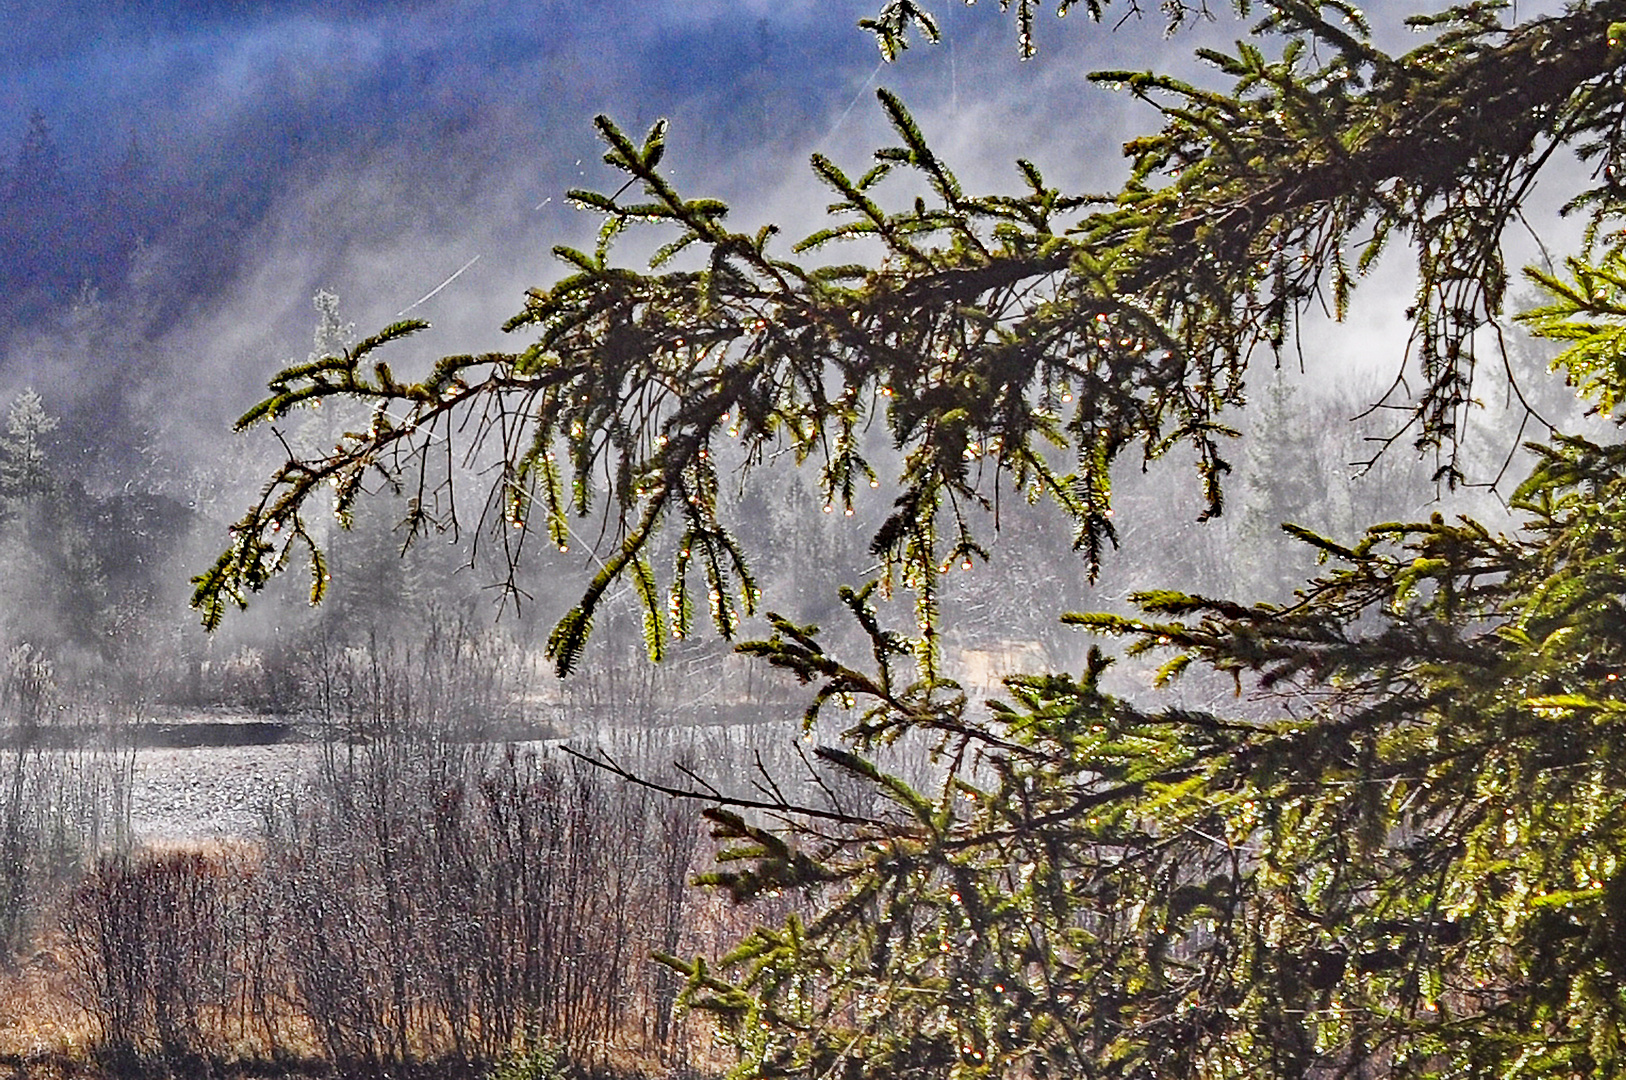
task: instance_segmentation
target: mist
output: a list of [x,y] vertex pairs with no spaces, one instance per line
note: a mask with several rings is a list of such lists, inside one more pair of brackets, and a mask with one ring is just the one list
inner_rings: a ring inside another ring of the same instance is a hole
[[[318,449],[366,420],[331,408],[233,434],[275,371],[412,315],[432,325],[389,355],[397,373],[420,374],[442,354],[523,348],[500,328],[530,290],[562,274],[553,246],[591,247],[600,221],[565,198],[570,188],[618,189],[591,124],[602,113],[635,135],[668,118],[667,171],[682,194],[723,198],[735,229],[780,224],[783,249],[824,224],[829,195],[807,166],[816,151],[853,173],[894,140],[874,91],[894,89],[969,191],[1009,190],[1025,157],[1062,190],[1112,192],[1124,179],[1123,140],[1158,127],[1154,109],[1085,79],[1090,70],[1150,68],[1216,82],[1191,51],[1244,36],[1247,24],[1222,18],[1168,37],[1156,15],[1099,28],[1041,20],[1035,57],[1019,62],[1014,25],[995,5],[943,5],[941,45],[919,42],[890,64],[856,25],[874,0],[564,3],[81,0],[10,11],[0,79],[0,764],[0,826],[39,842],[0,869],[0,948],[44,950],[88,986],[125,960],[86,942],[204,939],[182,894],[237,918],[356,934],[350,959],[323,966],[295,948],[254,957],[253,977],[298,987],[273,1008],[236,1016],[267,1055],[300,1036],[309,1059],[378,1067],[412,1058],[415,1037],[452,1056],[505,1051],[522,1021],[517,1010],[488,1030],[442,982],[466,978],[496,1002],[501,980],[459,968],[462,940],[434,911],[466,901],[495,927],[515,841],[498,821],[560,822],[555,856],[570,846],[582,941],[635,941],[640,953],[706,948],[742,919],[679,896],[716,848],[645,789],[569,756],[610,747],[627,768],[679,783],[699,770],[731,792],[793,774],[808,788],[836,783],[793,744],[834,736],[836,721],[802,731],[807,690],[701,634],[649,665],[637,600],[625,590],[607,599],[581,672],[558,681],[541,655],[548,630],[592,577],[599,521],[582,522],[566,553],[537,538],[509,579],[501,528],[480,531],[477,495],[460,530],[407,542],[393,494],[362,502],[353,530],[317,526],[333,557],[327,598],[316,608],[297,568],[212,635],[200,629],[187,584],[228,544],[227,530],[291,446]],[[1287,519],[1347,540],[1386,515],[1468,510],[1505,521],[1505,487],[1451,493],[1433,479],[1439,460],[1372,448],[1398,430],[1392,412],[1370,412],[1405,363],[1410,278],[1380,262],[1345,321],[1310,318],[1274,372],[1260,363],[1233,450],[1230,510],[1208,523],[1190,461],[1125,459],[1113,498],[1122,544],[1093,583],[1060,515],[1044,508],[1002,516],[987,565],[946,577],[950,668],[974,699],[999,695],[1001,677],[1020,670],[1078,670],[1089,643],[1056,621],[1062,610],[1126,610],[1135,590],[1165,587],[1285,601],[1316,564],[1278,530]],[[834,648],[864,648],[835,592],[874,571],[867,539],[891,507],[864,491],[852,517],[821,513],[813,477],[779,471],[730,495],[749,521],[768,608],[826,628]],[[583,1062],[632,1029],[663,1063],[701,1061],[704,1032],[647,1020],[670,1009],[677,983],[607,963],[580,977],[580,1008],[527,983],[525,1002]],[[164,1031],[162,1006],[127,987],[127,1000],[98,997],[46,1041],[139,1032],[118,1051],[215,1053],[213,1030]],[[1463,457],[1478,482],[1501,478],[1522,429],[1506,389],[1488,374]],[[494,971],[530,950],[565,972],[574,962],[562,943],[493,935],[482,943]],[[1552,210],[1515,243],[1515,262],[1573,249],[1575,231]],[[213,980],[251,1002],[247,958],[172,986],[176,1002]],[[565,904],[540,877],[524,882],[527,920]],[[401,942],[419,930],[440,969],[405,970]],[[171,898],[109,930],[131,889]],[[1201,706],[1234,693],[1195,679],[1170,700]],[[933,776],[930,748],[903,745],[897,767]],[[1145,689],[1152,668],[1125,661],[1108,686]],[[353,886],[368,898],[354,927],[332,900]],[[1546,387],[1546,416],[1578,424],[1572,400]],[[665,238],[631,232],[621,247],[630,264]],[[407,985],[434,1022],[421,1030],[406,1021]],[[455,839],[466,878],[438,878]],[[1530,371],[1544,358],[1517,341]]]
[[[20,13],[0,78],[0,152],[6,201],[0,265],[0,404],[34,388],[54,426],[45,438],[56,473],[88,502],[79,512],[104,563],[141,566],[141,574],[97,571],[175,650],[200,656],[303,632],[331,617],[310,614],[300,582],[283,583],[214,638],[189,639],[186,580],[209,563],[232,521],[282,456],[281,434],[229,430],[276,370],[320,348],[315,295],[333,297],[338,347],[408,314],[432,325],[389,357],[398,372],[424,371],[440,354],[523,347],[499,329],[531,289],[561,273],[553,245],[591,246],[597,220],[565,199],[572,186],[614,190],[622,180],[602,163],[590,119],[601,112],[636,134],[663,116],[671,122],[666,168],[680,192],[727,200],[735,229],[779,223],[785,246],[823,224],[828,195],[806,164],[815,151],[854,171],[894,138],[873,95],[880,85],[896,90],[969,191],[1006,190],[1024,157],[1064,190],[1112,191],[1126,174],[1120,143],[1159,122],[1149,106],[1085,79],[1095,69],[1156,68],[1201,82],[1215,74],[1191,58],[1197,44],[1225,47],[1244,27],[1224,18],[1167,37],[1161,18],[1131,18],[1111,29],[1040,20],[1035,57],[1020,62],[1013,23],[992,7],[944,7],[942,44],[917,43],[888,65],[855,22],[867,6],[810,3],[533,5],[522,10],[451,0],[402,4],[89,4]],[[1309,317],[1283,358],[1283,375],[1306,410],[1355,417],[1380,398],[1404,363],[1409,278],[1379,263],[1343,324]],[[591,522],[571,559],[533,544],[518,588],[504,590],[500,544],[478,551],[474,530],[421,543],[419,576],[438,564],[464,618],[508,619],[525,640],[565,608],[590,573]],[[1111,604],[1145,584],[1173,584],[1233,539],[1224,528],[1199,529],[1165,558],[1125,554],[1097,587],[1067,552],[1066,526],[1040,513],[1036,526],[1009,525],[998,544],[1075,605]],[[822,580],[780,553],[796,515],[764,532],[765,562],[781,569],[780,606],[826,617],[837,585],[866,574],[865,532],[883,506],[834,526],[842,553]],[[1201,513],[1185,464],[1124,462],[1124,527],[1189,526]],[[386,497],[366,515],[375,539],[344,539],[338,563],[397,558],[405,537],[389,528],[401,505]],[[1370,415],[1343,460],[1323,467],[1334,488],[1367,471],[1363,441],[1396,434],[1382,410]],[[1054,627],[967,619],[971,638],[1060,641]],[[295,440],[337,436],[344,416],[306,419]],[[633,265],[663,238],[630,231],[621,257]],[[127,547],[106,534],[122,517],[143,523]],[[1245,584],[1211,567],[1205,584],[1222,590]],[[1508,441],[1492,409],[1486,439]]]

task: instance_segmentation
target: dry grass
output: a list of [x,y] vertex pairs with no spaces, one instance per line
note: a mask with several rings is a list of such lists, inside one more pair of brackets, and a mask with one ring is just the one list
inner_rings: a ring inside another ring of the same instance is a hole
[[54,931],[41,936],[32,955],[17,959],[15,968],[0,971],[0,1058],[11,1061],[44,1061],[57,1058],[82,1059],[97,1040],[93,1019],[74,1003],[69,973],[64,965],[60,934]]
[[[31,955],[18,958],[13,969],[0,971],[0,1069],[16,1080],[126,1080],[125,1071],[101,1057],[98,1030],[93,1018],[74,1002],[75,989],[65,964],[60,931],[44,935]],[[653,1053],[641,1033],[629,1032],[604,1049],[600,1067],[611,1075],[625,1077],[661,1077],[677,1072],[722,1075],[731,1063],[704,1017],[690,1015],[679,1024],[677,1035],[664,1054]],[[328,1069],[320,1060],[319,1044],[302,1016],[288,1015],[279,1024],[274,1048],[258,1033],[236,1032],[237,1038],[217,1046],[208,1072],[221,1077],[297,1077],[327,1075]],[[742,914],[724,901],[715,910],[720,922],[737,921]],[[423,1076],[432,1077],[444,1071],[431,1064],[420,1065]],[[156,1066],[158,1075],[182,1075]]]
[[[238,997],[249,984],[235,979],[237,989],[226,1001],[199,999],[195,1040],[185,1054],[191,1063],[115,1062],[105,1044],[97,1003],[80,967],[97,940],[96,926],[79,926],[80,938],[70,939],[64,929],[74,927],[75,887],[68,884],[53,901],[40,897],[34,909],[34,925],[41,928],[29,949],[0,968],[0,1075],[28,1080],[181,1075],[296,1077],[325,1073],[323,1042],[311,1018],[302,1011],[291,974],[274,958],[261,998]],[[576,1061],[613,1076],[642,1077],[724,1073],[733,1061],[707,1016],[685,1016],[663,1041],[655,1036],[656,998],[642,980],[648,942],[630,935],[622,976],[632,997],[611,1025],[572,1047]],[[723,893],[691,890],[685,896],[676,953],[717,957],[759,922],[777,923],[798,903],[790,896],[734,906]],[[200,873],[223,882],[251,883],[256,875],[277,872],[262,845],[237,842],[151,844],[132,856],[134,866],[199,857]],[[451,1062],[440,1020],[408,1017],[408,1064],[402,1074],[429,1078],[468,1074],[469,1064]],[[713,842],[700,837],[683,877],[712,861]],[[192,924],[160,922],[156,930],[184,931]],[[137,1054],[153,1053],[150,1034],[138,1047]]]

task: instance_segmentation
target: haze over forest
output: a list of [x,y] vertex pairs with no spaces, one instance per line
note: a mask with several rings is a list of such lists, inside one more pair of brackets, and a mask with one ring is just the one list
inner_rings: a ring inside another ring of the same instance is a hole
[[[339,321],[367,334],[406,310],[435,324],[407,350],[425,362],[442,352],[513,346],[497,329],[529,287],[557,276],[551,245],[586,242],[594,222],[565,204],[564,190],[606,182],[588,119],[601,111],[636,131],[660,115],[672,118],[670,169],[683,190],[729,200],[735,222],[777,221],[791,238],[816,228],[824,196],[804,165],[812,149],[855,165],[888,137],[872,87],[896,88],[970,187],[1006,186],[1015,156],[1030,156],[1063,186],[1109,189],[1122,174],[1118,141],[1154,118],[1129,98],[1083,84],[1085,70],[1122,65],[1188,66],[1191,38],[1165,43],[1153,18],[1106,33],[1071,33],[1045,20],[1036,59],[1017,64],[1011,26],[992,9],[948,9],[945,45],[912,49],[882,71],[871,40],[852,26],[863,5],[741,4],[489,5],[444,2],[380,5],[289,4],[77,4],[64,11],[15,13],[0,81],[0,161],[5,161],[0,246],[0,403],[32,387],[57,426],[42,439],[53,476],[70,487],[91,574],[60,566],[62,604],[133,609],[121,623],[104,613],[43,615],[15,576],[5,590],[15,610],[8,639],[67,640],[157,632],[189,655],[204,648],[183,608],[186,577],[200,569],[278,452],[268,432],[233,438],[229,423],[257,398],[268,374],[310,349],[318,290],[337,295]],[[1282,408],[1349,414],[1399,355],[1395,325],[1358,322],[1309,349],[1310,378],[1289,376]],[[1094,592],[1083,587],[1058,525],[1028,567],[1078,605],[1106,603],[1165,568],[1178,579],[1207,558],[1201,538],[1137,552]],[[1173,475],[1145,503],[1124,505],[1124,528],[1194,536],[1195,491]],[[1348,504],[1342,481],[1364,450],[1356,435],[1347,448],[1324,447],[1321,475],[1275,478],[1308,494],[1276,498],[1285,514],[1315,496]],[[795,594],[832,595],[838,580],[804,580],[808,539],[773,534]],[[297,587],[226,631],[255,638],[298,615]],[[862,523],[830,523],[847,579],[864,570]],[[488,613],[490,568],[445,583]],[[1031,638],[1037,628],[993,626],[986,612],[963,620],[991,639]],[[1002,589],[980,578],[967,600],[975,613]],[[1048,525],[1013,522],[1002,545]],[[366,520],[382,536],[392,509],[381,505]],[[567,583],[585,577],[584,563],[565,559]],[[387,556],[391,543],[375,536],[366,558]],[[355,614],[341,593],[329,622]]]

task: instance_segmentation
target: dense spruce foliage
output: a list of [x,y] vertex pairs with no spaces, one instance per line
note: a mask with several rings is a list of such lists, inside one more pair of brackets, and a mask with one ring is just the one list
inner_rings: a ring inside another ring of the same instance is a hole
[[[1170,653],[1158,681],[1204,667],[1256,688],[1270,709],[1151,709],[1101,692],[1107,658],[1095,654],[1081,677],[1052,674],[1007,679],[1009,698],[975,721],[956,700],[921,701],[906,715],[863,675],[838,669],[790,625],[763,649],[805,675],[869,698],[872,707],[852,739],[864,751],[899,725],[937,731],[949,767],[940,788],[915,789],[846,750],[820,751],[894,801],[892,811],[859,824],[814,806],[779,838],[721,810],[712,816],[755,866],[713,876],[742,895],[797,882],[821,895],[818,917],[756,932],[717,968],[689,963],[692,999],[734,1019],[745,1074],[982,1075],[985,1071],[1114,1076],[1614,1076],[1621,1070],[1617,929],[1623,915],[1620,716],[1620,553],[1626,459],[1620,445],[1558,435],[1533,447],[1538,462],[1513,499],[1523,527],[1504,536],[1469,518],[1381,523],[1351,546],[1299,529],[1328,566],[1286,603],[1251,605],[1164,590],[1136,595],[1144,616],[1065,615],[1071,625],[1129,641],[1129,654]],[[1555,300],[1528,317],[1543,332],[1578,342],[1559,362],[1600,397],[1619,385],[1606,369],[1622,293],[1618,256],[1601,268],[1576,264],[1574,282],[1541,275]]]
[[[1223,77],[1216,89],[1125,71],[1097,74],[1161,109],[1164,129],[1128,143],[1131,178],[1110,197],[1060,192],[1024,161],[1013,192],[968,193],[896,95],[879,93],[899,138],[858,175],[817,154],[812,169],[832,189],[831,225],[787,246],[772,225],[737,232],[720,200],[683,196],[662,171],[665,123],[638,140],[600,116],[606,162],[626,179],[613,194],[577,189],[570,197],[604,219],[594,250],[556,249],[569,271],[557,284],[533,291],[507,327],[532,339],[512,352],[445,356],[422,378],[396,373],[386,354],[424,324],[404,319],[352,346],[283,370],[242,427],[330,398],[371,405],[370,423],[321,455],[293,455],[240,523],[231,547],[199,581],[194,601],[211,627],[295,557],[309,555],[313,597],[328,579],[308,514],[335,492],[340,518],[379,469],[401,487],[411,530],[452,527],[457,516],[453,446],[466,431],[498,467],[481,500],[483,523],[507,522],[514,551],[533,527],[565,547],[570,517],[602,507],[618,539],[549,644],[562,671],[578,661],[601,597],[623,579],[643,597],[653,654],[703,608],[726,637],[756,608],[759,590],[719,492],[735,446],[748,464],[788,455],[818,464],[825,505],[844,511],[879,474],[860,435],[873,423],[901,451],[887,470],[895,508],[871,536],[884,575],[917,598],[916,659],[931,674],[940,570],[986,556],[979,511],[1022,499],[1055,501],[1070,519],[1090,574],[1114,539],[1111,466],[1132,446],[1150,460],[1179,446],[1193,453],[1210,514],[1222,507],[1227,410],[1242,404],[1249,363],[1284,351],[1310,310],[1343,314],[1360,275],[1393,241],[1414,247],[1418,284],[1410,310],[1414,372],[1395,397],[1420,447],[1441,451],[1440,478],[1459,479],[1454,454],[1481,349],[1506,296],[1501,240],[1545,165],[1563,149],[1599,162],[1598,181],[1575,184],[1570,204],[1609,211],[1620,97],[1611,26],[1623,12],[1604,2],[1504,26],[1497,5],[1470,5],[1410,19],[1425,43],[1394,57],[1369,42],[1363,14],[1348,5],[1269,4],[1257,34],[1228,52],[1202,51]],[[614,241],[644,224],[665,232],[646,273],[616,263]],[[877,27],[890,48],[918,9],[892,3]],[[849,240],[871,244],[872,262],[821,262],[818,255]],[[664,590],[654,567],[660,525],[678,531]],[[889,209],[886,181],[901,175],[922,194]]]
[[[842,594],[868,657],[843,663],[813,627],[771,614],[772,638],[743,646],[814,686],[809,718],[839,705],[855,710],[843,742],[816,751],[847,783],[743,798],[684,782],[730,847],[709,880],[742,899],[798,889],[813,909],[754,932],[720,961],[666,959],[689,977],[686,1000],[726,1024],[744,1076],[1617,1076],[1622,1071],[1623,765],[1613,726],[1620,715],[1622,495],[1626,454],[1616,440],[1549,433],[1513,499],[1515,530],[1413,514],[1339,538],[1293,529],[1325,565],[1288,600],[1254,604],[1171,590],[1138,593],[1139,614],[1067,615],[1079,630],[1125,640],[1130,658],[1169,651],[1159,683],[1210,671],[1259,696],[1248,704],[1160,708],[1107,693],[1101,652],[1080,672],[1011,677],[1006,700],[981,711],[941,671],[944,574],[989,555],[980,509],[998,521],[1013,498],[1059,504],[1092,576],[1116,533],[1112,467],[1133,446],[1149,462],[1177,449],[1195,459],[1207,515],[1222,509],[1227,420],[1264,360],[1314,346],[1316,308],[1342,317],[1360,277],[1392,243],[1416,272],[1408,366],[1387,400],[1446,486],[1463,478],[1458,442],[1487,358],[1505,360],[1503,234],[1522,217],[1538,174],[1566,185],[1567,208],[1591,214],[1582,259],[1534,278],[1554,299],[1528,316],[1535,332],[1573,343],[1558,365],[1588,404],[1607,415],[1622,397],[1620,203],[1626,5],[1585,0],[1549,16],[1478,2],[1410,17],[1423,42],[1402,55],[1383,51],[1351,5],[1269,0],[1240,8],[1260,21],[1230,51],[1202,50],[1219,74],[1212,87],[1126,70],[1096,75],[1160,109],[1165,126],[1128,144],[1130,179],[1106,197],[1060,191],[1024,161],[1013,192],[968,193],[896,95],[879,94],[899,138],[858,174],[815,154],[812,168],[833,192],[832,224],[787,247],[772,226],[736,232],[719,201],[680,194],[663,170],[664,125],[637,139],[600,117],[606,162],[626,179],[614,193],[571,192],[604,223],[593,251],[558,249],[568,276],[530,294],[508,327],[529,339],[513,352],[447,356],[423,376],[399,375],[385,358],[413,321],[281,372],[244,426],[331,398],[371,405],[371,425],[278,471],[194,596],[210,626],[303,553],[319,599],[328,577],[312,513],[334,493],[343,520],[376,474],[404,493],[413,531],[454,524],[460,476],[443,452],[475,416],[475,461],[494,463],[484,511],[506,537],[543,529],[562,548],[573,516],[605,514],[612,542],[548,645],[561,673],[576,667],[607,595],[624,583],[638,599],[655,656],[703,609],[731,637],[762,600],[724,497],[726,473],[788,459],[817,466],[824,511],[859,509],[872,485],[892,500],[869,545],[880,569]],[[928,787],[887,772],[875,755],[903,736],[931,741],[941,769]],[[924,4],[892,0],[870,24],[889,53],[935,26]],[[644,223],[666,231],[647,271],[616,262],[614,241]],[[914,601],[903,631],[879,601],[900,586]],[[859,263],[819,262],[819,252],[858,240]],[[882,462],[863,435],[882,429],[897,452]],[[1024,50],[1039,3],[1014,7]],[[886,180],[901,173],[913,187],[889,204]],[[1591,171],[1548,168],[1578,155]]]

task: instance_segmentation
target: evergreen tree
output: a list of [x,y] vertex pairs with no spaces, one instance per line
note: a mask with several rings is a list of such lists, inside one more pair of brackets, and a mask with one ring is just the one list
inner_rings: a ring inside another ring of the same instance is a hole
[[[1009,701],[980,716],[937,671],[941,575],[983,556],[978,509],[999,512],[1012,493],[1062,506],[1092,574],[1113,540],[1112,464],[1134,446],[1149,460],[1182,446],[1194,455],[1209,513],[1221,510],[1226,410],[1241,402],[1250,363],[1281,351],[1318,301],[1342,316],[1361,272],[1395,239],[1416,253],[1411,414],[1418,447],[1441,455],[1440,482],[1461,478],[1453,454],[1484,336],[1500,316],[1507,283],[1500,242],[1545,163],[1572,150],[1599,165],[1570,201],[1591,213],[1590,260],[1539,280],[1555,299],[1531,318],[1540,332],[1575,343],[1560,365],[1604,413],[1626,396],[1618,358],[1626,298],[1615,175],[1626,146],[1626,0],[1595,0],[1505,24],[1500,5],[1470,4],[1411,20],[1425,43],[1401,56],[1379,50],[1353,6],[1267,0],[1258,33],[1229,52],[1203,51],[1229,84],[1214,90],[1134,71],[1098,75],[1161,108],[1164,129],[1130,143],[1131,179],[1106,200],[1061,192],[1023,161],[1018,193],[968,194],[895,96],[880,94],[900,140],[859,177],[816,155],[812,167],[835,193],[834,223],[784,252],[771,227],[735,233],[720,202],[682,197],[662,173],[663,124],[638,141],[600,117],[607,162],[628,177],[615,194],[571,193],[605,221],[593,251],[558,250],[571,275],[531,294],[508,328],[534,336],[517,352],[443,357],[421,380],[398,376],[379,351],[423,327],[413,320],[279,374],[243,427],[331,397],[373,404],[373,425],[322,456],[286,462],[196,590],[210,626],[307,547],[317,599],[328,575],[304,505],[334,490],[344,516],[375,469],[399,480],[435,467],[471,415],[499,466],[491,498],[512,530],[544,526],[562,546],[569,517],[602,507],[617,541],[549,643],[561,671],[577,664],[600,599],[624,579],[643,603],[653,654],[701,602],[725,636],[756,608],[758,590],[719,497],[721,447],[738,441],[751,468],[783,451],[818,468],[825,506],[849,507],[875,474],[860,441],[867,424],[883,424],[900,450],[892,511],[871,539],[882,570],[842,598],[870,646],[862,667],[828,653],[815,629],[770,615],[773,637],[743,646],[815,686],[809,720],[833,703],[858,710],[808,798],[723,799],[698,790],[730,852],[711,880],[742,898],[802,889],[815,915],[756,931],[718,967],[670,957],[690,978],[687,1001],[726,1020],[747,1076],[1615,1076],[1626,1070],[1620,923],[1626,916],[1626,770],[1610,728],[1622,714],[1626,450],[1616,443],[1555,436],[1516,496],[1527,525],[1507,537],[1471,520],[1390,521],[1352,543],[1297,530],[1328,566],[1288,604],[1248,604],[1183,593],[1141,593],[1141,616],[1073,615],[1070,624],[1125,640],[1132,655],[1172,650],[1161,679],[1202,668],[1275,698],[1245,714],[1145,707],[1105,693],[1099,651],[1080,674],[1012,678]],[[944,771],[929,791],[883,770],[881,754],[905,734],[932,742]],[[915,0],[890,0],[870,25],[890,53],[935,24]],[[652,222],[672,231],[647,273],[615,264],[612,243],[629,226]],[[854,238],[886,251],[873,266],[818,262],[815,251]],[[907,631],[892,630],[875,600],[901,585],[915,600]],[[879,201],[889,172],[911,173],[926,193],[894,210]],[[676,527],[664,597],[650,557],[661,526]],[[1010,6],[1027,50],[1037,3]]]
[[42,112],[32,112],[0,202],[0,271],[6,286],[0,300],[8,309],[33,317],[52,309],[92,271],[78,240],[86,234],[79,216],[81,208],[60,153]]
[[57,427],[60,421],[46,413],[42,399],[33,389],[25,389],[12,402],[7,411],[5,435],[0,435],[0,504],[49,493],[54,478],[47,467],[46,439]]
[[[1146,617],[1067,615],[1080,628],[1129,639],[1131,652],[1170,651],[1165,679],[1198,665],[1251,681],[1280,706],[1270,719],[1140,707],[1099,690],[1107,660],[1097,652],[1082,677],[1017,677],[988,721],[967,724],[961,701],[911,699],[871,676],[840,667],[791,625],[755,648],[807,677],[873,703],[849,750],[820,750],[829,766],[869,782],[885,809],[868,815],[833,803],[778,807],[798,824],[773,834],[725,807],[710,814],[736,846],[712,879],[742,895],[796,885],[816,894],[818,919],[758,931],[724,961],[725,978],[702,962],[676,963],[690,974],[690,1001],[727,1019],[748,1075],[940,1076],[1619,1076],[1626,1063],[1620,923],[1626,918],[1626,762],[1612,728],[1625,714],[1626,446],[1562,435],[1532,448],[1538,463],[1514,496],[1524,527],[1505,537],[1470,519],[1376,525],[1353,547],[1300,531],[1330,565],[1288,605],[1246,605],[1165,591],[1138,596]],[[1602,269],[1577,264],[1575,282],[1546,278],[1556,300],[1529,316],[1542,332],[1578,342],[1561,364],[1600,406],[1626,391],[1614,359],[1626,311],[1626,260],[1613,255]],[[917,791],[875,766],[878,743],[900,725],[937,731],[950,765],[937,792]]]
[[[1288,597],[1314,568],[1315,554],[1294,540],[1288,525],[1336,536],[1358,535],[1370,521],[1387,516],[1410,517],[1441,501],[1443,485],[1430,479],[1428,463],[1404,452],[1382,452],[1384,433],[1368,414],[1371,398],[1346,389],[1303,394],[1280,372],[1267,387],[1246,428],[1245,459],[1237,477],[1235,526],[1228,536],[1211,541],[1228,547],[1235,574],[1219,584],[1201,583],[1199,590],[1245,593],[1276,602]],[[1488,408],[1476,412],[1472,443],[1463,447],[1463,456],[1477,460],[1475,475],[1493,478],[1522,435],[1520,420],[1540,431],[1543,423],[1520,408],[1489,415]],[[1484,491],[1458,492],[1451,500],[1458,507],[1496,516],[1494,501]],[[1524,381],[1542,380],[1538,365],[1521,361],[1515,366]],[[1481,460],[1489,447],[1496,460]],[[1495,419],[1494,437],[1485,431]],[[1504,423],[1512,411],[1512,427]]]
[[1239,566],[1237,584],[1262,595],[1275,595],[1296,586],[1304,576],[1292,562],[1283,562],[1283,523],[1308,524],[1308,516],[1330,486],[1343,478],[1329,472],[1306,418],[1297,406],[1295,390],[1281,371],[1266,388],[1264,398],[1253,417],[1241,481],[1241,510],[1235,535],[1238,552],[1247,558],[1247,565]]
[[9,648],[19,641],[54,647],[68,642],[98,650],[105,643],[99,630],[106,603],[105,581],[82,519],[92,506],[83,489],[58,477],[49,460],[47,439],[59,424],[33,390],[24,390],[7,408],[5,432],[0,438],[0,611],[5,612],[3,645]]
[[10,174],[6,195],[10,212],[38,212],[65,201],[68,195],[66,174],[61,156],[44,115],[36,109],[30,116],[27,130],[18,151],[15,165]]
[[[313,411],[304,418],[294,435],[295,451],[310,457],[319,457],[331,451],[347,426],[357,426],[356,421],[361,410],[349,402],[335,401]],[[340,312],[340,297],[331,290],[319,289],[311,300],[318,317],[313,330],[312,348],[306,359],[307,364],[319,363],[324,357],[343,355],[356,341],[356,325],[343,319]]]
[[[887,578],[914,593],[920,626],[935,628],[939,571],[981,551],[979,511],[1007,493],[1055,501],[1069,516],[1090,574],[1113,542],[1111,467],[1135,446],[1148,458],[1190,447],[1210,514],[1221,509],[1229,431],[1222,414],[1242,400],[1249,361],[1282,349],[1309,307],[1343,314],[1360,275],[1393,239],[1416,249],[1414,436],[1443,452],[1441,479],[1455,481],[1454,446],[1485,329],[1500,311],[1507,284],[1500,240],[1541,168],[1567,146],[1600,163],[1598,181],[1572,190],[1574,205],[1612,209],[1622,107],[1616,0],[1504,25],[1499,6],[1473,4],[1410,20],[1425,42],[1401,56],[1377,48],[1356,8],[1272,0],[1258,34],[1227,53],[1203,49],[1224,84],[1218,90],[1128,70],[1093,75],[1158,107],[1165,127],[1127,144],[1131,177],[1110,200],[1059,191],[1023,161],[1014,193],[969,193],[894,94],[879,94],[900,140],[859,176],[816,154],[813,170],[833,190],[832,223],[786,250],[772,228],[732,231],[722,202],[680,195],[663,173],[664,123],[640,142],[600,117],[608,164],[627,178],[614,193],[572,192],[605,222],[593,251],[558,250],[569,276],[532,294],[508,326],[535,339],[512,353],[446,356],[422,380],[398,376],[380,352],[424,326],[406,319],[338,354],[282,371],[245,426],[325,398],[348,397],[380,406],[377,423],[324,458],[289,462],[238,528],[235,546],[200,582],[196,599],[211,626],[313,539],[302,510],[309,496],[337,485],[342,509],[372,469],[446,468],[445,441],[478,432],[501,461],[488,502],[562,543],[567,515],[605,507],[621,540],[551,642],[562,670],[580,656],[598,599],[623,574],[637,582],[654,625],[695,595],[727,636],[756,605],[750,566],[717,502],[716,448],[737,439],[755,462],[782,448],[820,467],[826,502],[843,508],[870,476],[857,433],[883,423],[902,451],[892,485],[897,507],[871,538]],[[647,273],[617,265],[613,242],[629,227],[649,226],[670,230]],[[896,0],[871,25],[892,51],[909,25],[933,27],[920,5]],[[681,538],[662,598],[650,557],[652,536],[669,521]],[[875,266],[819,261],[818,252],[855,238],[885,249]],[[911,174],[925,193],[891,210],[882,201],[890,174]],[[917,656],[930,672],[933,633],[919,634]],[[1018,4],[1026,48],[1036,4]],[[463,424],[482,414],[510,422]]]
[[139,140],[133,135],[117,164],[106,171],[98,192],[94,230],[84,240],[95,252],[99,264],[98,280],[107,288],[120,288],[125,285],[153,231],[155,201],[150,165]]

